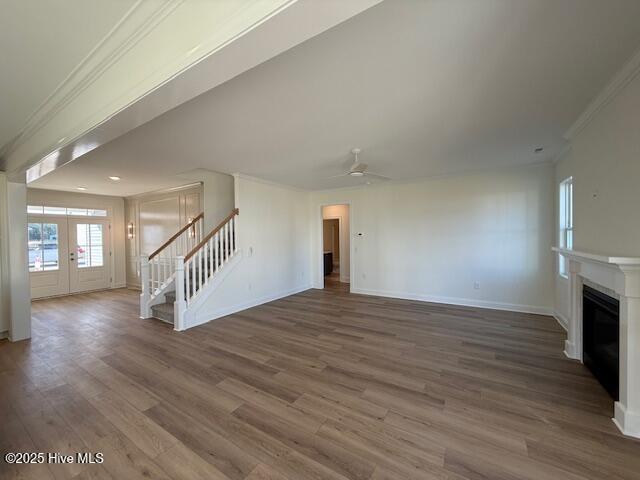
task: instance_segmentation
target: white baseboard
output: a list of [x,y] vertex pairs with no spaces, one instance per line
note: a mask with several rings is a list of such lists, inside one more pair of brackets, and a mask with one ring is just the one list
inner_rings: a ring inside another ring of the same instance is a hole
[[553,315],[553,309],[545,307],[498,302],[452,297],[416,294],[401,292],[378,290],[361,289],[351,287],[351,293],[410,300],[424,301],[433,303],[454,305],[488,309],[500,310],[551,316]]
[[217,319],[238,312],[276,300],[305,291],[312,288],[311,285],[305,285],[291,290],[278,292],[253,299],[249,301],[227,307],[222,308],[212,312],[207,312],[206,318],[202,319],[197,318],[186,327],[188,329]]
[[575,360],[578,360],[582,362],[582,356],[581,352],[577,351],[575,344],[571,342],[567,339],[566,341],[565,339],[565,344],[564,353],[567,358]]
[[0,340],[3,339],[8,338],[9,336],[9,332],[7,331],[2,331],[4,332],[0,332]]
[[556,319],[559,324],[564,330],[568,332],[568,320],[566,317],[556,310],[553,313],[554,318]]
[[614,402],[614,418],[612,419],[614,423],[623,434],[631,437],[640,438],[640,414],[635,412],[629,412],[623,404],[618,401]]

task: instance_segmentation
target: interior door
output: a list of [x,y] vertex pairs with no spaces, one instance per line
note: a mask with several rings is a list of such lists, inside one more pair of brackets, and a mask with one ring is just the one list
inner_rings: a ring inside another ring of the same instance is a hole
[[31,293],[31,298],[37,298],[67,294],[69,290],[68,241],[67,217],[28,215],[28,263],[30,275]]
[[92,217],[84,219],[68,219],[69,251],[69,293],[75,293],[108,288],[110,283],[110,273],[109,220]]

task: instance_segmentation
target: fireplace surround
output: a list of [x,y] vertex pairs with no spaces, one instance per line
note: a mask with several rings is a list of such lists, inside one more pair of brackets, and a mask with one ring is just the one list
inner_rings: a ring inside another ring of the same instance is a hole
[[555,247],[552,249],[569,260],[569,273],[567,335],[565,343],[565,354],[570,358],[584,362],[584,350],[583,299],[584,284],[601,287],[601,291],[611,291],[617,298],[619,310],[619,393],[614,405],[614,422],[625,435],[640,438],[640,258],[602,255]]

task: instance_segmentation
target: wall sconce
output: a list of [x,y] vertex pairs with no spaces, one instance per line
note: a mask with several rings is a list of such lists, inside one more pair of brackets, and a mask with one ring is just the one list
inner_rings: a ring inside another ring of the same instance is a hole
[[134,225],[131,221],[127,226],[127,235],[129,239],[132,239],[134,236]]

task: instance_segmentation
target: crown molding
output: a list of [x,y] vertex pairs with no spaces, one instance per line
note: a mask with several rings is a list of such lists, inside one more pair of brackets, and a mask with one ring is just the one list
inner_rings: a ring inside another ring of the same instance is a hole
[[101,56],[96,52],[84,64],[84,71],[97,73],[85,82],[81,82],[83,73],[78,71],[46,102],[30,120],[17,141],[0,151],[0,170],[5,170],[18,181],[33,180],[77,158],[210,89],[373,6],[382,0],[351,0],[347,2],[317,2],[313,0],[244,0],[240,2],[190,2],[183,0],[138,0],[100,46]]
[[[29,119],[14,142],[2,151],[1,162],[5,169],[13,171],[19,168],[30,167],[58,151],[70,146],[71,160],[92,149],[72,148],[76,141],[140,99],[260,25],[287,8],[298,0],[246,0],[221,21],[221,27],[213,29],[200,38],[197,33],[186,33],[179,40],[184,44],[151,67],[132,63],[130,52],[138,54],[157,38],[162,39],[167,30],[188,32],[189,13],[194,7],[184,0],[160,0],[156,1],[138,0],[114,27],[46,100]],[[105,86],[99,84],[106,76],[127,68],[138,70],[125,90],[116,86],[108,91],[97,91]],[[215,2],[199,4],[201,9],[211,15],[217,8]],[[57,130],[54,135],[51,125],[58,125]]]
[[160,2],[146,2],[142,0],[138,0],[124,15],[118,22],[56,88],[27,120],[20,132],[3,153],[6,157],[29,140],[46,124],[52,120],[55,116],[95,82],[107,70],[113,65],[128,51],[144,38],[181,4],[183,0],[164,0]]
[[611,80],[587,107],[570,128],[563,135],[566,140],[571,140],[591,122],[598,112],[604,108],[610,101],[640,73],[640,51],[639,49],[624,66]]

